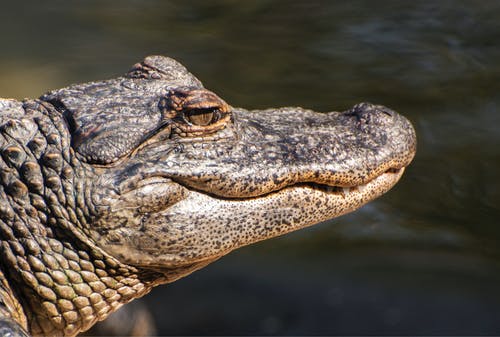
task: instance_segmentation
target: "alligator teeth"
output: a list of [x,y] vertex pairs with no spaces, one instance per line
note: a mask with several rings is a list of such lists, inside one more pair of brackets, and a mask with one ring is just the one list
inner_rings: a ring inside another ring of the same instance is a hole
[[333,186],[332,189],[333,192],[337,193],[341,193],[343,190],[343,188],[337,186]]
[[345,195],[357,189],[357,187],[343,187],[337,186],[321,185],[317,185],[317,189],[318,188],[328,193],[336,193],[340,194]]
[[327,186],[326,189],[327,192],[330,193],[337,192],[337,187],[335,186]]

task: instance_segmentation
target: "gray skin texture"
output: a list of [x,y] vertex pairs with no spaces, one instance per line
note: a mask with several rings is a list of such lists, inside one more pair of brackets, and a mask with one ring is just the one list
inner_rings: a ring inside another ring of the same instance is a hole
[[230,106],[206,88],[179,63],[167,57],[151,56],[134,66],[126,75],[110,80],[74,85],[47,93],[38,99],[21,101],[0,99],[0,331],[8,331],[12,336],[73,335],[88,329],[124,304],[149,292],[152,287],[181,278],[241,246],[287,233],[352,211],[386,192],[397,182],[416,151],[415,131],[407,120],[386,107],[363,103],[343,112],[319,113],[296,107],[251,111]]

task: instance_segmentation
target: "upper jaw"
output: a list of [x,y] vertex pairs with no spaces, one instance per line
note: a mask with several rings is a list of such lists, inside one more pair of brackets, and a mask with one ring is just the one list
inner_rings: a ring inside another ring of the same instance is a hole
[[[233,108],[234,125],[222,130],[223,135],[214,133],[214,139],[206,138],[178,141],[163,145],[165,149],[158,151],[157,164],[144,168],[144,172],[150,171],[150,175],[161,175],[189,188],[221,198],[253,198],[268,194],[296,184],[314,184],[327,186],[352,188],[363,185],[388,171],[404,168],[411,162],[415,153],[415,133],[410,123],[403,117],[394,112],[390,114],[378,106],[355,107],[347,112],[318,113],[300,108],[287,108],[259,111],[251,111]],[[149,161],[147,154],[139,159]]]
[[367,104],[360,104],[344,112],[319,113],[301,108],[286,108],[252,111],[232,107],[233,123],[224,129],[206,137],[191,139],[171,139],[164,142],[154,143],[140,150],[129,162],[130,166],[141,166],[141,178],[159,176],[170,179],[188,188],[196,190],[221,198],[253,198],[268,194],[296,184],[312,184],[343,188],[352,188],[364,185],[388,171],[404,168],[412,161],[416,150],[415,132],[409,121],[395,112],[384,107]]

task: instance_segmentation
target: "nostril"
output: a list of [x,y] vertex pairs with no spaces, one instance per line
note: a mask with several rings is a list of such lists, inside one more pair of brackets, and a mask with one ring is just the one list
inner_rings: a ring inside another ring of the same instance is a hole
[[395,111],[392,110],[384,106],[378,105],[379,106],[375,106],[375,108],[376,110],[385,114],[391,117],[394,117],[396,115]]
[[345,112],[346,115],[350,116],[354,116],[358,118],[359,118],[373,110],[374,110],[375,107],[376,106],[370,103],[360,103],[355,105],[349,110]]
[[386,116],[392,117],[392,118],[396,116],[396,112],[384,106],[380,105],[376,105],[369,103],[359,103],[354,106],[349,110],[345,112],[345,115],[350,116],[355,116],[358,120],[365,119],[369,119],[375,116],[379,117]]

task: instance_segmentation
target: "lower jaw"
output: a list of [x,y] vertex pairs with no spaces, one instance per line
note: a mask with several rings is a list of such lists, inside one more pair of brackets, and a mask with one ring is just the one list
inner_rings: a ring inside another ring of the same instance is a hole
[[[301,184],[290,186],[264,196],[245,199],[219,199],[192,189],[187,197],[163,212],[168,221],[168,226],[176,231],[185,231],[187,235],[178,235],[177,246],[182,246],[184,250],[191,253],[187,257],[172,255],[168,257],[168,261],[158,264],[162,257],[156,256],[154,265],[160,267],[168,264],[178,266],[189,266],[200,263],[207,263],[224,255],[237,248],[259,241],[278,236],[334,218],[353,211],[383,194],[395,185],[405,170],[401,169],[397,171],[388,171],[365,184],[361,186],[345,188],[327,187],[325,185]],[[211,244],[221,241],[221,232],[224,237],[224,244],[215,248]],[[199,247],[208,247],[205,251]]]

